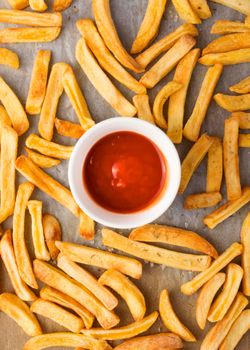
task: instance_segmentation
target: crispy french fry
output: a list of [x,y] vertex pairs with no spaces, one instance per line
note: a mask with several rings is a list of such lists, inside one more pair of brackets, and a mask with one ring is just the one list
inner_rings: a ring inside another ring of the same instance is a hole
[[44,0],[29,0],[29,4],[32,10],[40,12],[42,12],[46,11],[47,7],[47,5]]
[[79,214],[80,219],[79,228],[79,233],[82,238],[86,240],[93,240],[95,235],[95,222],[86,214],[82,211],[80,211],[80,216]]
[[250,129],[250,113],[244,112],[234,112],[233,114],[232,112],[232,117],[240,118],[239,119],[239,128],[242,129]]
[[238,83],[234,85],[229,88],[230,91],[235,92],[241,94],[245,94],[250,93],[250,76],[249,76],[242,80]]
[[240,12],[246,15],[250,15],[250,4],[248,0],[212,0],[212,1],[228,7]]
[[37,165],[42,168],[50,168],[54,166],[56,166],[61,163],[61,161],[57,159],[46,156],[43,155],[33,151],[30,149],[26,147],[25,146],[25,151],[26,151],[29,158]]
[[173,0],[173,4],[177,12],[181,19],[188,23],[198,24],[202,22],[201,21],[198,15],[193,8],[188,0]]
[[217,137],[214,137],[214,140],[208,152],[207,176],[206,179],[206,192],[210,193],[211,192],[219,192],[221,188],[222,179],[223,175],[223,149],[221,139]]
[[249,27],[250,27],[250,16],[247,16],[245,19],[245,25]]
[[49,141],[45,140],[34,134],[30,134],[26,140],[26,143],[25,141],[27,147],[35,150],[38,151],[44,155],[47,156],[63,159],[69,159],[74,147],[72,146],[66,146],[62,145]]
[[137,114],[138,118],[149,122],[153,124],[155,124],[153,114],[152,114],[149,102],[149,98],[147,94],[141,94],[139,95],[135,95],[133,98],[133,102],[137,110]]
[[0,143],[1,141],[1,140],[3,129],[6,125],[7,126],[11,127],[12,125],[11,119],[10,118],[5,108],[1,105],[0,106]]
[[42,218],[43,232],[44,232],[45,240],[47,246],[52,260],[56,259],[59,253],[59,249],[55,246],[55,241],[60,241],[62,237],[61,228],[59,221],[53,216],[49,214],[45,214]]
[[78,29],[82,35],[85,39],[88,46],[93,53],[102,68],[110,74],[117,80],[125,86],[131,90],[138,94],[146,93],[146,88],[140,83],[130,74],[126,70],[114,57],[110,52],[106,46],[93,21],[89,19],[83,19],[77,21],[76,25]]
[[72,279],[64,273],[58,269],[51,265],[42,261],[36,259],[34,262],[34,270],[36,275],[41,281],[54,288],[68,295],[83,305],[88,309],[90,313],[94,314],[100,324],[104,329],[108,329],[113,327],[119,323],[119,317],[113,312],[106,309],[98,299],[80,284]]
[[147,6],[146,12],[143,20],[139,29],[136,37],[134,41],[130,53],[135,54],[141,52],[155,37],[157,35],[162,17],[164,14],[167,0],[161,0],[156,2],[153,0],[149,0]]
[[65,255],[73,261],[78,263],[85,264],[98,267],[105,269],[115,269],[126,275],[130,276],[136,279],[140,279],[142,275],[142,264],[138,261],[134,259],[112,253],[94,248],[67,242],[56,242],[57,248]]
[[21,10],[27,7],[28,5],[29,7],[29,0],[8,0],[9,3],[13,9],[17,9]]
[[42,105],[45,97],[47,84],[48,73],[49,65],[51,57],[51,51],[47,50],[39,50],[36,56],[35,60],[32,74],[30,84],[28,95],[26,102],[26,112],[32,115],[39,114],[41,111]]
[[250,94],[244,94],[239,96],[235,96],[218,93],[214,97],[215,100],[218,105],[226,110],[231,112],[247,110],[250,109]]
[[245,25],[245,23],[235,21],[223,20],[217,20],[213,25],[210,32],[212,34],[219,34],[224,35],[222,34],[237,33],[241,33],[250,32],[250,28]]
[[85,131],[80,124],[76,124],[69,121],[64,120],[56,118],[55,121],[55,127],[59,135],[78,139],[83,135]]
[[198,167],[210,148],[213,143],[213,138],[204,133],[196,142],[189,151],[186,156],[182,162],[182,172],[181,181],[179,189],[179,193],[183,193],[188,185],[189,182],[193,174]]
[[53,10],[56,11],[63,11],[67,9],[71,5],[73,0],[54,0],[53,6]]
[[186,254],[168,250],[143,243],[131,240],[108,229],[102,229],[102,243],[106,246],[117,249],[121,251],[132,255],[139,258],[158,264],[160,264],[175,268],[192,271],[202,271],[207,268],[208,268],[211,262],[211,257],[204,255],[200,255]]
[[243,63],[250,62],[250,48],[244,48],[246,49],[241,49],[227,52],[219,53],[213,53],[202,56],[199,60],[199,63],[205,65],[212,65],[217,64],[230,65]]
[[172,332],[178,335],[184,340],[188,342],[195,342],[196,340],[195,336],[190,332],[188,328],[184,326],[184,324],[180,321],[175,312],[171,304],[169,293],[167,289],[164,289],[161,293],[160,295],[159,308],[160,315],[163,322],[166,327]]
[[208,5],[207,0],[189,0],[191,6],[201,19],[206,19],[211,17],[212,15],[212,14]]
[[220,272],[213,276],[208,282],[204,284],[201,290],[197,299],[196,308],[196,320],[200,328],[203,329],[205,328],[207,317],[213,300],[216,294],[221,287],[225,281],[226,277],[225,273]]
[[82,285],[94,295],[108,310],[112,310],[118,305],[118,301],[116,297],[106,288],[100,284],[99,284],[97,279],[87,271],[69,259],[67,256],[60,253],[57,259],[57,264],[59,268]]
[[248,296],[250,296],[250,215],[249,213],[243,222],[241,230],[241,242],[243,246],[242,262],[242,266],[244,271],[242,285],[243,289],[243,293]]
[[[58,27],[62,26],[62,17],[60,13],[50,13],[42,14],[26,11],[0,9],[0,22],[15,24],[18,24],[42,27],[54,27],[52,26]],[[33,1],[33,3],[38,1],[34,0]]]
[[234,301],[224,318],[220,321],[216,323],[214,327],[210,329],[203,341],[200,348],[202,350],[214,350],[218,349],[220,345],[228,333],[231,327],[235,321],[248,304],[248,300],[243,294],[239,292],[236,297]]
[[250,134],[240,134],[239,137],[239,147],[248,147],[249,149],[250,145]]
[[4,293],[0,295],[0,310],[13,319],[23,330],[26,334],[33,337],[42,334],[42,330],[40,325],[38,321],[35,316],[26,304],[15,295],[8,293]]
[[232,33],[234,34],[230,34],[222,36],[216,39],[209,43],[207,47],[203,49],[202,54],[204,55],[214,53],[224,53],[230,51],[248,48],[250,47],[250,33]]
[[20,43],[41,42],[50,42],[56,39],[59,35],[61,31],[61,27],[25,27],[23,28],[5,28],[0,30],[0,43]]
[[235,242],[228,248],[213,262],[212,263],[210,267],[196,276],[190,281],[182,285],[181,288],[182,293],[186,294],[187,295],[191,295],[194,293],[207,282],[215,275],[226,266],[237,256],[241,255],[243,250],[243,246],[240,244]]
[[10,279],[15,292],[19,298],[25,301],[32,301],[36,299],[36,296],[29,288],[20,277],[16,263],[16,261],[13,247],[12,242],[11,231],[7,230],[0,242],[1,257],[8,273]]
[[171,81],[166,84],[158,93],[155,98],[153,106],[153,113],[155,121],[156,124],[160,127],[164,129],[168,128],[167,127],[167,122],[163,113],[163,109],[164,105],[171,95],[180,90],[183,86],[182,84],[174,81]]
[[14,52],[8,49],[4,48],[0,48],[0,64],[9,66],[10,67],[15,69],[19,69],[19,60],[18,55]]
[[200,49],[193,49],[180,61],[176,68],[173,80],[183,85],[178,91],[171,95],[169,99],[168,114],[168,125],[167,134],[174,143],[182,143],[182,134],[185,104],[189,85],[193,71],[200,55]]
[[48,261],[50,260],[50,255],[45,243],[45,239],[43,230],[42,219],[42,202],[40,201],[34,200],[30,200],[28,203],[28,209],[31,216],[32,228],[32,236],[34,248],[35,255],[37,259]]
[[192,48],[195,45],[196,41],[192,36],[187,34],[182,36],[155,64],[141,77],[140,81],[144,86],[148,88],[152,88],[163,78],[175,67],[178,63]]
[[141,321],[146,313],[146,308],[145,299],[141,291],[137,288],[135,284],[130,281],[125,275],[118,271],[113,269],[109,269],[102,274],[98,281],[102,285],[107,286],[112,289],[122,297],[125,301],[135,321]]
[[222,196],[220,192],[208,192],[210,193],[204,192],[206,193],[201,193],[190,195],[185,198],[184,204],[184,208],[190,210],[195,209],[212,207],[216,205],[222,200]]
[[121,115],[133,117],[136,113],[136,109],[120,92],[114,85],[98,64],[94,57],[90,51],[83,38],[78,41],[76,48],[76,58],[82,69],[87,76],[90,81],[104,99]]
[[193,111],[186,124],[183,131],[183,135],[189,140],[195,142],[199,137],[201,127],[204,120],[206,116],[207,111],[213,96],[214,91],[219,80],[223,70],[223,66],[220,64],[215,64],[214,66],[209,68],[207,71],[203,81],[201,87],[199,94],[194,107]]

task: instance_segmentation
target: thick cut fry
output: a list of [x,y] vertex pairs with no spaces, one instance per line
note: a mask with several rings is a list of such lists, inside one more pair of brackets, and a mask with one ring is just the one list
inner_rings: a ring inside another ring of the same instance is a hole
[[148,88],[152,88],[163,78],[175,67],[178,63],[192,48],[195,45],[196,41],[191,35],[183,35],[163,56],[141,77],[140,81],[144,86]]
[[210,32],[212,34],[219,34],[224,35],[222,34],[237,33],[241,33],[250,32],[250,28],[248,27],[243,23],[235,21],[223,20],[217,20],[213,25]]
[[[62,17],[60,13],[50,13],[42,14],[26,11],[10,10],[4,9],[0,9],[0,22],[15,24],[18,24],[42,27],[54,27],[52,26],[58,27],[62,26]],[[33,0],[33,2],[38,2],[35,0]]]
[[1,141],[2,133],[5,126],[7,126],[11,127],[12,125],[11,120],[5,108],[1,105],[0,106],[0,143]]
[[214,140],[208,152],[207,174],[206,181],[206,192],[210,193],[213,192],[219,192],[221,188],[222,179],[223,175],[223,149],[221,139],[217,137],[214,137]]
[[250,212],[245,219],[242,225],[241,234],[241,242],[243,246],[242,262],[242,266],[244,271],[242,285],[243,289],[243,293],[248,296],[250,296]]
[[26,140],[26,143],[25,141],[27,147],[35,150],[38,151],[44,155],[61,159],[69,159],[73,150],[74,146],[66,146],[62,145],[49,141],[45,140],[34,134],[30,134]]
[[58,290],[68,295],[73,298],[81,304],[85,306],[90,312],[95,315],[97,319],[100,324],[104,329],[108,329],[113,327],[119,323],[119,317],[111,311],[107,310],[90,292],[77,282],[72,279],[60,270],[49,264],[39,260],[34,260],[34,270],[36,275],[41,281]]
[[188,185],[189,182],[193,174],[200,164],[203,159],[206,155],[209,149],[213,143],[213,137],[208,136],[205,132],[196,142],[189,151],[186,156],[182,162],[182,172],[181,181],[179,189],[179,193],[183,193]]
[[16,9],[21,10],[27,7],[28,5],[29,7],[29,0],[8,0],[9,3],[13,9]]
[[10,230],[8,230],[4,235],[1,240],[0,243],[1,257],[8,273],[10,279],[15,292],[19,298],[25,301],[32,301],[36,299],[35,295],[22,280],[19,274],[17,266],[13,247],[12,243],[12,239]]
[[42,42],[50,42],[56,39],[59,35],[61,31],[61,27],[40,27],[34,28],[30,27],[27,27],[23,28],[5,28],[0,30],[0,43],[19,43]]
[[61,227],[59,221],[53,216],[49,214],[45,214],[42,218],[43,231],[44,233],[46,244],[47,246],[52,260],[56,259],[59,253],[59,249],[55,246],[55,241],[61,241],[62,236]]
[[37,259],[48,261],[50,260],[50,255],[46,246],[45,241],[42,222],[42,201],[32,200],[28,202],[28,209],[31,216],[32,228],[32,236],[34,248],[35,255]]
[[214,96],[215,101],[218,105],[226,110],[231,112],[247,110],[250,109],[250,94],[245,94],[238,96],[227,95],[219,93]]
[[193,8],[190,3],[189,0],[172,0],[173,4],[177,12],[181,19],[188,23],[198,24],[202,22],[201,21],[198,15]]
[[51,51],[47,50],[39,50],[36,56],[32,73],[30,85],[27,99],[26,104],[26,112],[32,115],[39,114],[41,111],[42,104],[44,100],[46,92],[48,73],[49,65],[51,57]]
[[42,330],[40,325],[38,321],[35,316],[26,304],[15,295],[8,293],[4,293],[0,295],[0,310],[13,319],[23,330],[26,334],[33,337],[42,334]]
[[18,98],[13,91],[7,84],[3,79],[4,78],[0,77],[0,100],[5,108],[11,120],[13,127],[19,136],[26,132],[28,130],[29,126],[29,122],[26,114]]
[[225,281],[226,276],[225,273],[218,273],[212,277],[201,289],[201,290],[197,299],[196,308],[196,319],[198,324],[201,329],[204,329],[206,324],[207,317],[213,300],[216,294],[221,287]]
[[74,333],[80,333],[81,329],[83,328],[84,324],[81,318],[62,308],[62,307],[55,304],[49,301],[41,299],[37,299],[36,301],[32,303],[30,310],[35,313],[50,319],[55,322]]
[[47,7],[47,5],[44,0],[29,0],[29,4],[32,9],[32,10],[40,12],[42,12],[46,11]]
[[231,34],[225,35],[216,39],[209,43],[207,47],[203,49],[202,54],[204,55],[214,53],[224,53],[230,51],[241,49],[249,48],[250,46],[250,33],[233,33],[235,34]]
[[60,253],[57,259],[57,264],[59,268],[82,285],[94,295],[97,299],[101,301],[104,306],[109,310],[113,310],[118,304],[117,298],[106,288],[99,284],[97,279],[87,271],[82,268],[78,265],[69,259],[67,256]]
[[154,39],[158,32],[161,20],[164,14],[167,0],[161,0],[156,2],[153,0],[148,0],[146,12],[136,37],[132,45],[131,52],[133,54],[139,53]]
[[249,76],[242,80],[238,83],[234,85],[229,88],[230,91],[235,92],[241,94],[245,94],[250,93],[250,76]]
[[148,95],[144,94],[139,94],[141,95],[135,95],[133,98],[133,102],[137,110],[137,114],[138,118],[149,122],[153,124],[155,124],[154,119],[154,117],[151,111],[150,105],[149,103],[149,99]]
[[53,6],[53,10],[56,11],[63,11],[67,9],[71,5],[73,0],[54,0]]
[[181,288],[182,293],[183,293],[187,295],[191,295],[194,293],[207,282],[215,275],[226,266],[237,256],[241,255],[243,250],[243,246],[240,244],[235,242],[228,248],[212,263],[210,267],[196,276],[190,281],[182,285]]
[[14,52],[8,49],[4,48],[0,48],[0,64],[9,66],[10,67],[15,69],[19,69],[19,60],[18,55]]
[[83,135],[85,131],[80,124],[76,124],[69,121],[64,120],[56,118],[55,121],[55,127],[59,135],[78,139]]
[[199,60],[199,63],[205,65],[212,65],[216,64],[231,65],[250,62],[250,48],[245,48],[247,49],[242,49],[221,53],[213,53],[202,56]]
[[37,165],[42,168],[50,168],[58,165],[62,162],[60,160],[46,156],[43,155],[33,151],[26,147],[25,146],[25,151],[26,151],[29,158]]
[[212,0],[212,1],[223,5],[233,9],[242,13],[246,15],[250,15],[250,4],[248,0]]
[[170,81],[172,82],[167,83],[158,93],[155,98],[153,106],[153,111],[155,122],[158,126],[164,129],[168,128],[167,127],[167,122],[163,113],[163,109],[164,105],[171,95],[180,90],[183,86],[182,84],[174,81]]
[[160,264],[175,268],[192,271],[202,271],[210,265],[211,261],[211,257],[203,255],[186,254],[168,250],[143,243],[134,241],[127,238],[115,232],[108,229],[102,229],[102,243],[106,246],[117,249],[121,251],[132,255],[139,258],[158,264]]
[[121,296],[125,300],[132,315],[135,321],[141,321],[146,313],[146,308],[145,299],[141,291],[137,288],[135,284],[130,281],[127,277],[118,271],[113,269],[110,269],[103,273],[100,278],[98,282],[102,285],[108,286]]
[[78,62],[90,81],[99,93],[119,114],[123,116],[134,116],[136,113],[136,109],[120,92],[114,85],[98,64],[86,44],[83,38],[78,41],[76,48],[76,58]]
[[208,5],[207,0],[189,0],[191,6],[201,19],[206,19],[211,17],[212,15],[212,14]]
[[222,199],[222,195],[218,192],[208,192],[210,193],[204,192],[206,193],[201,193],[190,195],[185,198],[184,204],[184,208],[189,210],[196,209],[212,207],[218,204]]
[[239,119],[239,128],[242,129],[250,129],[250,113],[244,112],[234,112],[233,114],[232,112],[232,117],[240,118]]
[[160,295],[159,308],[160,315],[163,322],[166,327],[172,332],[178,335],[184,340],[188,342],[195,342],[196,340],[195,336],[190,332],[188,328],[184,326],[177,316],[171,304],[171,303],[168,290],[164,289],[161,293]]
[[200,350],[217,350],[224,339],[228,333],[231,327],[235,321],[248,304],[248,300],[243,294],[239,292],[236,297],[232,305],[225,316],[221,321],[217,322],[215,326],[208,332],[201,345]]
[[193,49],[180,61],[176,68],[173,80],[183,85],[178,91],[171,95],[169,99],[168,114],[168,127],[167,134],[173,142],[178,144],[182,142],[182,133],[186,99],[189,85],[193,71],[200,55],[200,49]]
[[239,137],[239,147],[248,147],[249,149],[250,145],[250,134],[240,134]]

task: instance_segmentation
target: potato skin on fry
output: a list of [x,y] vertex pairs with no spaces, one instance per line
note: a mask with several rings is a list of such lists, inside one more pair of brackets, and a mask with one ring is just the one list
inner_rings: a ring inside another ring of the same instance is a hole
[[67,9],[71,5],[73,0],[54,0],[53,6],[53,10],[56,11],[63,11]]
[[42,222],[45,239],[48,248],[50,253],[51,259],[54,260],[56,259],[60,251],[59,250],[56,246],[55,243],[57,241],[61,241],[62,236],[61,227],[59,222],[54,216],[49,214],[45,214],[42,218]]
[[218,192],[212,192],[208,193],[204,192],[206,193],[201,193],[190,195],[185,199],[184,204],[184,208],[189,210],[202,208],[206,208],[214,206],[218,204],[222,199],[222,195]]
[[83,135],[85,131],[80,124],[76,124],[69,121],[63,120],[56,118],[55,121],[55,127],[59,135],[78,139]]

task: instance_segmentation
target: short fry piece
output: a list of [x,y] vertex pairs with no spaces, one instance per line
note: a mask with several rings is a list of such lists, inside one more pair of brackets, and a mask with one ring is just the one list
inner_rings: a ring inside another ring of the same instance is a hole
[[56,11],[63,11],[67,9],[71,5],[73,0],[54,0],[53,6],[53,10]]
[[249,76],[242,80],[238,83],[234,85],[229,88],[230,91],[235,92],[241,94],[245,94],[250,93],[250,76]]
[[10,67],[14,69],[19,69],[19,60],[18,55],[14,52],[8,49],[4,48],[0,48],[0,64],[9,66]]
[[218,105],[228,111],[233,112],[246,110],[250,109],[250,94],[244,94],[239,96],[235,96],[218,93],[214,97],[215,100]]
[[130,311],[135,321],[141,321],[146,313],[146,308],[145,299],[141,291],[137,288],[135,284],[130,281],[127,277],[118,271],[114,270],[115,269],[111,269],[104,272],[101,276],[98,281],[102,285],[107,286],[111,288],[123,298],[127,304]]
[[59,221],[53,216],[49,214],[45,214],[42,218],[43,231],[44,233],[46,244],[47,246],[52,260],[56,259],[59,253],[59,249],[55,246],[55,241],[60,241],[62,237],[61,227]]
[[2,133],[5,126],[7,126],[11,127],[12,125],[11,119],[10,118],[5,108],[1,105],[0,106],[0,143],[1,141]]
[[206,19],[211,17],[212,15],[212,14],[208,5],[207,0],[189,0],[191,5],[191,6],[201,19]]
[[[44,14],[36,13],[28,11],[10,10],[6,9],[0,9],[0,22],[15,24],[18,24],[42,27],[54,27],[52,26],[58,27],[62,26],[62,17],[60,13],[46,13]],[[36,3],[39,1],[33,0],[33,4],[35,1]]]
[[245,23],[240,22],[236,21],[222,20],[217,20],[213,25],[210,32],[212,34],[219,34],[224,35],[222,34],[237,33],[241,33],[250,32],[250,28],[245,25]]
[[186,294],[187,295],[191,295],[194,293],[207,282],[215,275],[226,266],[237,256],[241,255],[243,250],[243,248],[241,244],[235,242],[228,248],[214,261],[212,263],[209,268],[202,272],[196,276],[190,281],[182,285],[181,288],[182,293]]
[[153,124],[155,124],[154,119],[154,117],[151,111],[150,105],[149,103],[149,99],[148,95],[144,94],[139,94],[141,95],[135,95],[133,98],[133,102],[137,110],[137,114],[138,118],[149,122]]
[[29,158],[37,165],[42,168],[50,168],[59,165],[61,161],[57,159],[46,156],[33,151],[30,149],[26,147],[25,146],[25,151],[26,151]]
[[203,56],[199,59],[199,63],[205,65],[213,65],[215,64],[230,65],[243,63],[250,62],[250,48],[246,48],[244,49],[240,49],[232,51],[219,53],[211,53]]
[[232,33],[234,34],[230,34],[222,36],[216,39],[209,43],[207,47],[203,49],[202,54],[204,55],[214,53],[224,53],[230,51],[248,48],[250,48],[250,33]]
[[184,204],[184,208],[190,210],[195,209],[212,207],[218,204],[222,199],[222,195],[218,192],[208,192],[210,193],[204,192],[206,193],[201,193],[190,195],[185,199]]
[[47,6],[44,0],[29,0],[29,4],[32,9],[33,10],[35,11],[42,12],[46,11],[47,7]]
[[55,121],[55,127],[59,135],[78,139],[83,135],[85,131],[80,124],[76,124],[69,121],[64,120],[56,118]]
[[232,117],[240,118],[239,119],[239,128],[242,129],[250,129],[250,113],[244,112],[234,112],[233,114],[232,112]]
[[206,179],[206,192],[210,193],[211,192],[219,192],[221,188],[222,179],[223,175],[223,149],[221,139],[217,137],[214,137],[214,140],[208,152],[207,176]]
[[93,240],[95,235],[95,222],[86,214],[82,211],[81,210],[79,215],[80,219],[79,228],[79,233],[82,238],[86,240]]
[[169,293],[167,289],[164,289],[161,293],[160,295],[159,308],[160,315],[163,322],[166,327],[172,332],[178,335],[184,340],[188,342],[194,342],[197,340],[196,339],[192,333],[183,324],[178,318],[171,304]]
[[15,9],[20,10],[26,8],[28,5],[29,7],[29,0],[8,0],[9,3],[12,8]]
[[248,296],[250,296],[250,213],[249,213],[243,222],[241,230],[241,242],[243,246],[242,261],[242,266],[244,271],[242,285],[243,289],[243,293]]
[[55,40],[59,35],[61,31],[61,27],[24,27],[22,28],[5,28],[0,30],[0,43],[20,43],[41,42],[50,42]]
[[250,147],[250,134],[240,134],[239,137],[239,147]]
[[212,1],[228,7],[240,12],[246,15],[250,15],[250,3],[247,1],[249,0],[212,0]]
[[177,12],[181,19],[188,23],[197,24],[201,23],[201,21],[198,15],[195,11],[191,5],[193,4],[187,0],[173,0],[173,4]]

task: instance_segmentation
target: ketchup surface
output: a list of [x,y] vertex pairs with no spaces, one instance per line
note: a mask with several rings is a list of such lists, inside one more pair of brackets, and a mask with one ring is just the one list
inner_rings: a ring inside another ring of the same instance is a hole
[[160,151],[156,145],[147,138],[137,133],[124,131],[112,133],[102,138],[92,147],[87,156],[83,168],[83,181],[90,195],[98,205],[110,211],[121,213],[129,213],[138,211],[148,206],[158,197],[162,190],[166,180],[166,166],[165,161]]

